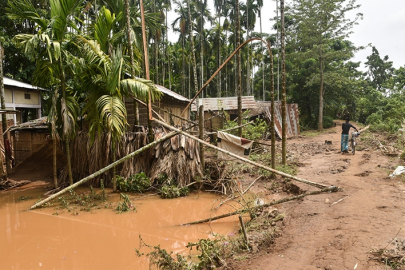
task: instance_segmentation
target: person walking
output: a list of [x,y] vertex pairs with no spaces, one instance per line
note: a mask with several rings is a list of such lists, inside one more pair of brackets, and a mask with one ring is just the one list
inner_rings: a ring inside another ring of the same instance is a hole
[[345,123],[342,123],[342,127],[341,144],[341,152],[344,153],[348,153],[349,139],[349,132],[350,128],[353,128],[358,132],[357,128],[348,122],[350,121],[349,117],[347,117]]

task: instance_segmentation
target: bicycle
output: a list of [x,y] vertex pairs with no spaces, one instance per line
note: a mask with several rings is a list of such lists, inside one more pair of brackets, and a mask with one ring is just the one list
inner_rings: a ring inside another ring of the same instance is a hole
[[356,138],[356,137],[360,136],[360,132],[357,132],[353,131],[351,135],[352,135],[351,138],[351,146],[353,156],[355,154]]

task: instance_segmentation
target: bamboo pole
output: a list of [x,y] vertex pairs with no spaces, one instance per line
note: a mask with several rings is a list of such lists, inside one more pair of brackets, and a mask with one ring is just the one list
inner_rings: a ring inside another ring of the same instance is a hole
[[262,208],[271,206],[283,203],[294,200],[300,199],[306,196],[320,194],[326,192],[334,192],[338,191],[339,188],[335,186],[331,186],[320,190],[310,192],[295,196],[291,197],[288,197],[280,200],[265,204],[253,207],[240,210],[225,214],[205,219],[188,223],[182,224],[181,223],[182,226],[187,225],[192,225],[204,223],[236,215],[244,214],[245,213]]
[[318,188],[323,188],[330,187],[326,185],[313,182],[293,176],[277,170],[268,167],[239,156],[230,152],[217,147],[197,138],[197,137],[191,135],[183,131],[169,125],[156,119],[154,119],[155,122],[173,131],[174,131],[178,132],[207,146],[214,149],[229,155],[235,158],[245,162],[263,169],[274,173],[306,184],[317,187]]
[[[199,138],[202,140],[204,140],[204,107],[202,104],[199,109],[199,115],[198,113],[199,119]],[[202,144],[200,144],[200,150],[199,148],[200,153],[200,157],[202,170],[204,173],[205,169],[205,165],[204,150],[204,145]]]
[[49,197],[35,204],[28,209],[29,210],[35,209],[36,207],[40,206],[49,201],[57,197],[71,189],[75,188],[91,179],[95,178],[97,176],[102,174],[108,170],[114,167],[135,156],[149,149],[157,144],[170,138],[178,134],[178,132],[172,132],[155,141],[143,147],[116,161],[96,172],[84,178],[72,185],[71,185]]
[[249,250],[249,244],[247,234],[243,220],[243,219],[242,215],[239,215],[239,221],[241,225],[242,230],[246,244],[246,246]]

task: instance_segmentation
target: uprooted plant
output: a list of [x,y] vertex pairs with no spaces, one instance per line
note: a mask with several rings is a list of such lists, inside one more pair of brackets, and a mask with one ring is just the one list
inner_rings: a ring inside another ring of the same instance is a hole
[[[116,211],[119,213],[121,213],[129,211],[136,211],[136,209],[134,205],[131,202],[127,194],[121,193],[120,196],[120,201],[117,206]],[[121,200],[122,198],[122,202]]]

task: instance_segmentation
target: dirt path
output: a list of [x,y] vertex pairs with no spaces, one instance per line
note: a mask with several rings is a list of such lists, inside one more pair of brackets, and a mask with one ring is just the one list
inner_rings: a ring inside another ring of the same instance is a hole
[[[356,155],[346,154],[340,154],[340,126],[338,126],[335,133],[309,138],[304,138],[288,141],[289,154],[298,154],[299,149],[305,149],[305,145],[319,143],[328,140],[332,141],[332,151],[327,152],[321,151],[305,156],[300,153],[300,160],[305,166],[300,168],[298,176],[312,181],[342,187],[341,192],[305,197],[302,201],[286,203],[279,207],[280,212],[284,212],[286,216],[281,237],[277,238],[272,246],[255,254],[250,254],[247,260],[231,262],[231,269],[249,269],[253,270],[280,269],[389,269],[379,262],[370,259],[370,249],[384,248],[399,233],[397,237],[405,239],[405,185],[398,179],[387,178],[389,173],[388,166],[398,164],[398,159],[394,160],[373,151],[356,151]],[[298,184],[303,190],[313,190],[314,188]]]

